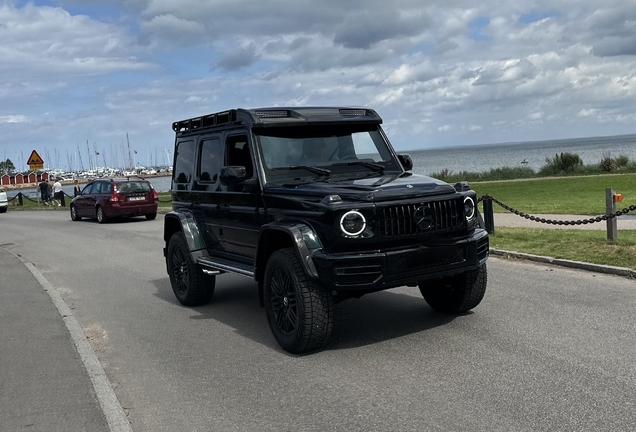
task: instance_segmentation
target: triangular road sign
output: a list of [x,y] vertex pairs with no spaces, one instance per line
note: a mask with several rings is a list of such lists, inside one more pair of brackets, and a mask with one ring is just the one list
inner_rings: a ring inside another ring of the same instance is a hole
[[27,165],[43,165],[43,161],[39,154],[34,150],[33,150],[27,162]]

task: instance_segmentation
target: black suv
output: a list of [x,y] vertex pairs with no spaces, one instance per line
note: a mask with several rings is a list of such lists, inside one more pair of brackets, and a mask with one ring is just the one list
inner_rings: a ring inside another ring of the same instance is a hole
[[187,307],[207,303],[214,294],[216,276],[229,271],[254,279],[274,337],[284,350],[297,353],[323,348],[337,332],[341,300],[399,286],[417,286],[431,308],[444,313],[462,313],[480,304],[487,286],[488,237],[476,208],[476,196],[464,181],[453,186],[429,177],[412,174],[412,159],[407,155],[396,155],[381,127],[382,120],[374,110],[363,108],[302,107],[290,108],[236,109],[176,122],[172,126],[176,134],[172,183],[172,211],[165,216],[164,237],[167,269],[176,298]]

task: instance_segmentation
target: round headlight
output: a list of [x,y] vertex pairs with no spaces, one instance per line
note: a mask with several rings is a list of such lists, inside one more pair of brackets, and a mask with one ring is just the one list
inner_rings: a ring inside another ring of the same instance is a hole
[[357,211],[353,210],[348,212],[343,215],[340,221],[340,227],[343,233],[347,235],[354,236],[358,235],[362,233],[366,227],[366,220],[362,214]]
[[472,198],[470,197],[465,197],[464,202],[464,210],[467,221],[473,218],[475,214],[475,204]]

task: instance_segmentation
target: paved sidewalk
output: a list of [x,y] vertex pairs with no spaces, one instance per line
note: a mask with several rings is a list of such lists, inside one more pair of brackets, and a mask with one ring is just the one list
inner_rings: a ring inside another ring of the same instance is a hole
[[0,430],[4,432],[22,431],[63,432],[106,432],[110,430],[88,374],[63,318],[46,290],[24,263],[4,249],[0,248]]
[[[604,221],[581,225],[555,225],[533,221],[509,212],[504,213],[494,213],[494,219],[495,231],[497,227],[515,227],[532,228],[555,229],[573,229],[596,230],[607,231],[607,222]],[[574,221],[591,219],[597,216],[583,215],[544,214],[542,215],[532,215],[538,218],[567,221]],[[622,230],[636,230],[636,215],[627,214],[617,217],[617,228],[619,232]]]

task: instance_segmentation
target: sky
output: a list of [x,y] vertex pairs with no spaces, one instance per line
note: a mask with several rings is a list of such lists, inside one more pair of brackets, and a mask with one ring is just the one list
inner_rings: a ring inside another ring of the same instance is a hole
[[129,146],[135,165],[166,164],[175,141],[171,122],[239,107],[347,105],[374,108],[380,115],[389,138],[398,151],[471,145],[628,134],[636,133],[636,0],[533,0],[504,2],[492,0],[293,0],[42,0],[34,1],[0,0],[0,160],[9,159],[24,170],[31,151],[36,149],[48,167],[77,169],[100,153],[93,165],[115,165],[127,156]]

